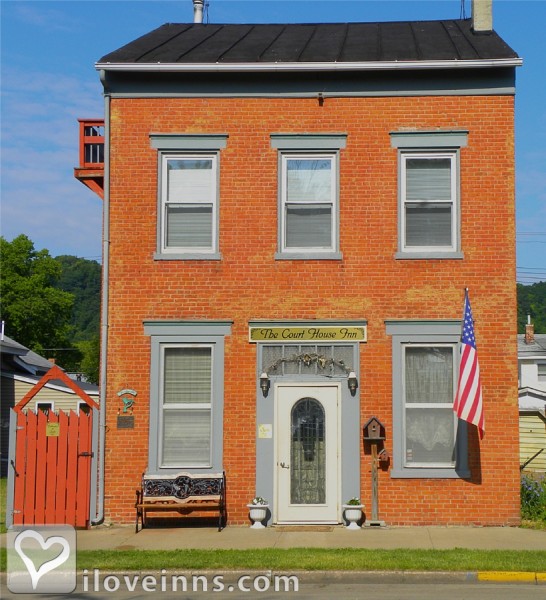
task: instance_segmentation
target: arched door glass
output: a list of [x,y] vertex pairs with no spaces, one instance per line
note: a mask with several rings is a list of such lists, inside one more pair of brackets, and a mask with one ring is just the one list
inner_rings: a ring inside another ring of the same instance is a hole
[[294,404],[291,413],[291,421],[290,500],[292,504],[324,504],[326,500],[326,458],[325,435],[325,413],[322,404],[314,398],[307,397],[299,400]]

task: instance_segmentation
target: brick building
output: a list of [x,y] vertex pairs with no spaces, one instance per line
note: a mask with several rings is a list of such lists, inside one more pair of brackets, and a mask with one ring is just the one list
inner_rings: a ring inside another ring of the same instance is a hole
[[[104,504],[106,520],[129,522],[134,518],[134,493],[142,474],[226,472],[229,524],[248,524],[247,504],[256,494],[269,498],[272,523],[340,523],[344,501],[358,495],[371,513],[371,444],[363,440],[362,426],[374,415],[385,427],[378,481],[380,519],[390,524],[516,524],[519,519],[514,177],[514,115],[515,69],[522,62],[493,30],[487,11],[471,20],[301,25],[167,24],[105,56],[97,63],[105,93],[105,266],[102,406],[106,406]],[[452,408],[457,378],[464,287],[471,290],[481,369],[486,423],[486,437],[480,441],[474,427],[456,420]],[[133,419],[120,428],[121,391],[134,390]]]

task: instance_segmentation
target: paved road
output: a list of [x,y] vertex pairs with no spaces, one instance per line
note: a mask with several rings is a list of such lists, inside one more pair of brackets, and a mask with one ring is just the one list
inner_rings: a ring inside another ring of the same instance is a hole
[[[71,594],[63,594],[68,598],[76,598],[84,600],[135,600],[157,598],[168,600],[202,600],[206,598],[223,598],[233,600],[269,600],[286,598],[292,600],[367,600],[514,600],[546,600],[546,583],[518,582],[479,581],[473,573],[450,573],[372,572],[364,573],[342,572],[299,572],[295,575],[287,575],[268,572],[231,572],[217,573],[209,572],[180,574],[164,571],[153,574],[135,573],[104,573],[97,570],[93,572],[79,572],[76,577],[77,589]],[[7,573],[0,573],[1,598],[17,600],[29,600],[59,598],[63,596],[43,593],[31,594],[15,594],[6,589]]]
[[[543,585],[523,584],[473,583],[424,584],[412,583],[405,584],[377,583],[360,584],[356,583],[303,583],[298,592],[276,592],[269,590],[262,593],[254,591],[246,592],[236,591],[209,592],[167,593],[148,593],[141,591],[94,592],[82,593],[80,589],[66,597],[87,600],[148,600],[155,597],[164,600],[202,600],[206,598],[212,598],[236,600],[279,600],[283,598],[293,600],[366,600],[454,600],[533,600],[545,600],[546,590]],[[49,600],[63,597],[37,594],[12,594],[3,589],[2,598],[17,600]]]

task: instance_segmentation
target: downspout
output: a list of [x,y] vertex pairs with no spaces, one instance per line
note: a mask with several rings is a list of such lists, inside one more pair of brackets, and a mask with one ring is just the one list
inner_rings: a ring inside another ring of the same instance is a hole
[[[104,163],[103,247],[102,258],[101,321],[100,375],[99,382],[100,405],[99,412],[99,449],[98,505],[95,519],[91,521],[91,525],[99,525],[104,521],[105,469],[106,406],[108,330],[109,328],[108,319],[109,266],[109,206],[110,196],[109,192],[110,154],[110,96],[105,93],[104,100],[105,132]],[[105,72],[101,69],[100,77],[104,87]]]

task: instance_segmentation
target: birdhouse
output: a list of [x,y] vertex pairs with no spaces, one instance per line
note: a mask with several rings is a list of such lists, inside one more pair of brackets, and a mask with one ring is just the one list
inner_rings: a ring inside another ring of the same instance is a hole
[[363,439],[366,441],[379,441],[385,439],[385,429],[383,425],[376,417],[371,417],[363,427]]

